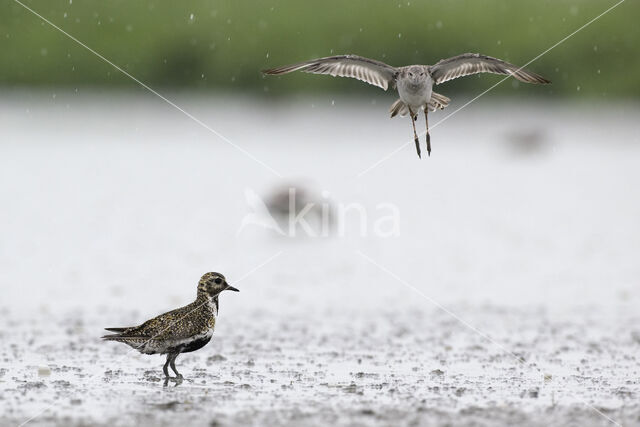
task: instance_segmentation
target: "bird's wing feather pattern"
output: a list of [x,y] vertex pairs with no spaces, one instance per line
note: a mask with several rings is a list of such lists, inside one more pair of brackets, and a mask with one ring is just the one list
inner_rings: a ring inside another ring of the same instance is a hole
[[523,82],[543,84],[550,83],[550,81],[537,74],[496,58],[475,53],[467,53],[442,60],[428,68],[436,85],[456,78],[479,73],[493,73],[497,74],[510,75]]
[[289,73],[295,71],[300,71],[317,74],[326,74],[334,76],[347,77],[355,78],[386,90],[393,81],[397,69],[382,62],[354,55],[341,55],[316,59],[300,63],[264,70],[262,73],[276,75]]
[[[135,340],[143,338],[152,339],[181,338],[183,335],[188,336],[192,329],[190,313],[200,308],[200,305],[190,304],[190,305],[167,312],[149,320],[138,326],[127,328],[109,328],[106,330],[114,330],[114,332],[120,332],[116,335],[108,335],[102,338],[119,341],[125,341],[130,338]],[[113,329],[125,329],[123,330],[115,330]]]

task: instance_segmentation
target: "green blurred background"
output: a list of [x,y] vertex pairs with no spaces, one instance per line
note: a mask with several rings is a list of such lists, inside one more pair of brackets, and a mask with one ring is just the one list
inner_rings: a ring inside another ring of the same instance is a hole
[[[617,1],[499,0],[467,1],[404,1],[360,0],[311,2],[298,0],[234,1],[201,0],[197,1],[71,0],[22,0],[31,8],[152,87],[235,91],[276,96],[305,91],[363,92],[373,90],[355,81],[301,74],[275,78],[261,76],[259,69],[333,54],[352,53],[379,59],[394,65],[414,63],[432,64],[443,58],[465,52],[478,52],[498,57],[521,66],[613,5]],[[504,94],[530,93],[601,98],[635,98],[640,96],[640,24],[640,1],[628,0],[529,66],[554,82],[543,91],[530,85],[504,84],[495,89]],[[0,0],[0,36],[2,41],[0,59],[0,85],[5,87],[26,86],[103,86],[129,88],[135,83],[12,0]],[[477,76],[448,83],[447,93],[477,89]],[[491,83],[501,78],[482,76]]]

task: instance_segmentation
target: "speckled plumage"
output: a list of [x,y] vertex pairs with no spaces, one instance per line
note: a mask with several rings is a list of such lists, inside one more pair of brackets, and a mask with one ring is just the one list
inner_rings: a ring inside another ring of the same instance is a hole
[[185,306],[160,315],[145,322],[138,326],[119,328],[105,328],[115,334],[103,336],[104,340],[121,342],[128,345],[144,354],[167,354],[167,360],[163,368],[165,376],[169,377],[167,369],[169,365],[176,374],[177,378],[182,378],[175,368],[175,360],[180,353],[190,352],[201,348],[209,342],[213,334],[219,305],[219,294],[225,290],[239,291],[227,283],[223,275],[211,272],[203,275],[198,284],[197,296],[195,301]]

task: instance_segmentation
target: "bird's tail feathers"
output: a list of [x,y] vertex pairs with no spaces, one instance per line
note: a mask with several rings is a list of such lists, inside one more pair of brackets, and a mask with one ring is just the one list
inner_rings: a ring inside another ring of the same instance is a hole
[[438,109],[443,109],[448,106],[449,102],[450,102],[450,98],[440,94],[432,92],[430,100],[428,106],[429,111],[434,111]]
[[[427,105],[428,111],[435,111],[439,109],[443,109],[449,105],[450,98],[440,94],[432,92],[430,100]],[[391,116],[392,118],[399,114],[402,117],[409,116],[409,109],[405,103],[401,99],[397,99],[392,105],[390,109]]]
[[402,118],[409,115],[409,110],[406,104],[400,99],[397,99],[392,105],[390,109],[391,116],[392,118],[399,114]]
[[109,335],[105,335],[101,337],[103,340],[112,341],[121,341],[126,337],[123,337],[119,334],[111,334]]
[[113,341],[122,342],[133,346],[145,344],[147,342],[153,339],[145,336],[124,336],[120,334],[111,334],[109,335],[105,335],[101,337],[104,340],[109,341]]

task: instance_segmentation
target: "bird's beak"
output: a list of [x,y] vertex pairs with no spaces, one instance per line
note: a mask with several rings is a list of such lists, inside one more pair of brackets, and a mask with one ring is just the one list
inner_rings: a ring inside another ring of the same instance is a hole
[[240,291],[236,288],[227,284],[227,286],[225,290],[236,291],[234,292],[238,292]]

